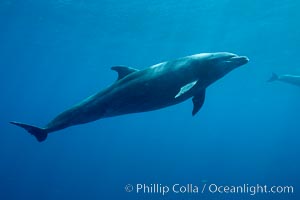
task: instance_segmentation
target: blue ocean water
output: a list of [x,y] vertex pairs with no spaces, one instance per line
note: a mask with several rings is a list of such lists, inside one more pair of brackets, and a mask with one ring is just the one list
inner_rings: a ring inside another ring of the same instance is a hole
[[[77,200],[92,199],[299,199],[300,138],[299,133],[300,103],[300,88],[279,82],[266,83],[272,72],[300,74],[300,2],[293,0],[247,0],[243,1],[231,0],[171,0],[51,0],[47,1],[31,0],[0,0],[0,7],[0,85],[1,89],[0,120],[1,127],[0,142],[0,199],[7,200],[29,199],[34,200],[72,199]],[[117,74],[109,69],[115,65],[124,65],[142,69],[163,61],[197,53],[226,51],[248,56],[250,60],[248,64],[235,70],[208,88],[204,106],[195,117],[191,116],[192,104],[190,100],[181,104],[152,112],[128,115],[106,119],[52,133],[45,142],[39,143],[25,131],[7,123],[14,120],[42,126],[62,111],[90,95],[99,91],[115,81]],[[201,188],[204,184],[229,185],[242,185],[293,186],[294,194],[222,194],[206,192],[201,193]],[[199,193],[168,194],[163,197],[161,193],[125,192],[124,187],[128,184],[138,184],[170,186],[177,183],[183,185],[192,184],[200,186]]]

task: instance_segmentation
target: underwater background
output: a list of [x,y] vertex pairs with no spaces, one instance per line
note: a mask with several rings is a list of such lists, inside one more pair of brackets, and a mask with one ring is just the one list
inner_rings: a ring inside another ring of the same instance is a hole
[[[60,199],[89,200],[106,199],[299,199],[300,173],[300,87],[278,82],[267,83],[272,73],[300,75],[300,2],[295,0],[135,0],[0,0],[0,85],[1,89],[0,112],[0,200],[40,199],[47,200]],[[121,65],[142,69],[157,63],[197,53],[225,51],[249,57],[250,63],[233,71],[207,89],[206,100],[202,109],[196,116],[192,117],[192,100],[171,107],[151,112],[127,115],[100,120],[92,123],[73,127],[51,134],[45,142],[41,143],[25,131],[8,123],[13,120],[41,126],[48,122],[59,113],[88,96],[101,90],[114,82],[118,74],[110,70],[110,66]],[[195,194],[146,194],[124,191],[126,184],[135,185],[139,183],[170,185],[177,183],[183,185],[191,184],[198,185],[208,184],[229,185],[258,184],[272,186],[293,186],[294,194],[213,194],[208,192]]]

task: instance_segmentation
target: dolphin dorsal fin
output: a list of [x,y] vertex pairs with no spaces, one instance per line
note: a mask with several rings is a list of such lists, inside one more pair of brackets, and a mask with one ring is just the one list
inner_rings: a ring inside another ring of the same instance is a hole
[[130,68],[132,67],[120,66],[114,66],[110,68],[118,73],[118,79],[116,80],[119,80],[132,73],[135,72],[139,71],[138,69]]
[[184,94],[190,90],[196,85],[197,81],[198,80],[191,82],[187,84],[180,88],[180,90],[174,98],[177,98]]

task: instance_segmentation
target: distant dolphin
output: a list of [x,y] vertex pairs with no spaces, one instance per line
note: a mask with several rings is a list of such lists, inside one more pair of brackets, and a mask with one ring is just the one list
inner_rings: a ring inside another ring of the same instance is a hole
[[271,78],[268,81],[268,82],[279,81],[295,85],[300,86],[300,76],[286,74],[284,75],[280,75],[278,76],[277,74],[273,73]]
[[52,121],[42,128],[18,122],[9,122],[23,128],[33,135],[39,142],[44,141],[47,137],[48,133],[60,130],[71,126],[91,122],[103,118],[111,117],[125,114],[151,111],[180,103],[192,97],[194,107],[191,115],[195,115],[203,105],[205,97],[205,89],[210,85],[234,69],[245,64],[249,61],[247,57],[225,52],[220,52],[216,53],[205,53],[188,56],[172,61],[157,64],[143,70],[139,70],[127,67],[119,66],[112,67],[118,74],[118,79],[112,85],[96,94],[91,96],[57,116]]

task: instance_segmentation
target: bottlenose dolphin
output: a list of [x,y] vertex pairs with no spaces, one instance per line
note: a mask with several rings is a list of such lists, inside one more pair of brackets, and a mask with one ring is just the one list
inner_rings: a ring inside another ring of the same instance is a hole
[[48,133],[60,130],[75,125],[91,122],[99,119],[132,113],[136,113],[150,111],[177,104],[191,98],[193,102],[193,108],[192,115],[195,115],[203,105],[205,97],[205,91],[207,87],[234,69],[245,64],[249,61],[247,57],[225,52],[219,52],[215,53],[202,53],[180,58],[176,60],[157,64],[142,70],[121,66],[117,66],[110,68],[118,73],[118,79],[111,85],[105,89],[87,98],[78,104],[63,112],[56,117],[43,128],[17,122],[9,122],[23,128],[33,135],[39,142],[44,141],[47,137]]
[[284,75],[279,75],[279,76],[275,73],[273,73],[271,78],[268,81],[268,82],[279,81],[295,85],[300,86],[300,76],[286,74]]

